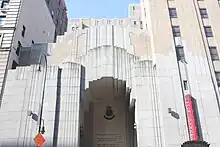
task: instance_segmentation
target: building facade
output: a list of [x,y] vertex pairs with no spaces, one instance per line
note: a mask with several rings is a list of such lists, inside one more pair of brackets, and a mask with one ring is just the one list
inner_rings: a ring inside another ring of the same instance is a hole
[[[130,5],[130,18],[104,19],[74,19],[69,22],[66,34],[58,37],[56,41],[48,52],[47,62],[43,62],[41,55],[44,49],[39,46],[33,45],[30,53],[22,55],[22,63],[33,64],[36,65],[18,67],[14,70],[9,70],[0,111],[0,135],[0,147],[13,146],[26,147],[34,146],[34,138],[38,131],[39,125],[36,118],[40,116],[39,109],[43,101],[43,113],[41,122],[45,128],[43,135],[46,140],[43,146],[100,147],[180,147],[183,142],[190,140],[203,140],[209,142],[212,147],[220,147],[220,138],[219,133],[220,128],[219,105],[218,70],[218,36],[217,32],[219,28],[218,22],[213,18],[220,10],[217,2],[197,1],[190,0],[161,2],[161,0],[141,1],[140,5]],[[212,33],[207,29],[207,25],[211,26]],[[204,17],[204,9],[209,10]],[[44,100],[41,99],[44,93],[45,91]]]
[[[165,98],[160,97],[162,105],[172,108],[178,112],[184,110],[181,108],[183,100],[181,99],[184,97],[186,111],[187,109],[187,99],[189,94],[197,101],[200,124],[201,130],[196,132],[200,132],[202,138],[210,142],[212,146],[219,146],[219,133],[215,130],[219,130],[219,82],[219,55],[220,39],[219,35],[220,27],[220,23],[216,18],[220,13],[219,1],[215,0],[204,1],[196,0],[174,1],[169,0],[167,1],[155,0],[153,1],[141,0],[142,10],[145,10],[145,22],[147,22],[147,31],[151,37],[151,48],[153,52],[154,59],[153,60],[157,67],[164,76],[158,79],[159,87],[159,94]],[[180,124],[172,122],[166,116],[166,112],[164,109],[163,113],[164,131],[165,140],[166,144],[171,144],[175,138],[176,142],[181,139],[181,135],[178,136],[174,133],[180,128]],[[195,128],[189,130],[192,140],[195,136]],[[174,85],[175,89],[175,95],[171,94],[173,90],[170,85]],[[175,79],[176,72],[178,79]],[[177,96],[178,92],[182,96]],[[171,87],[168,89],[165,87]],[[185,115],[188,117],[191,115]]]
[[67,25],[68,21],[67,12],[66,4],[64,0],[45,0],[46,2],[52,17],[55,25],[56,26],[55,33],[54,42],[56,42],[56,39],[58,35],[64,35],[65,31],[66,33]]
[[[148,37],[145,32],[138,23],[134,23],[134,19],[125,18],[123,19],[92,19],[72,20],[66,34],[58,37],[57,43],[53,44],[51,52],[51,56],[48,57],[47,78],[45,94],[43,117],[46,130],[44,136],[46,139],[45,146],[87,146],[91,144],[94,146],[112,145],[125,147],[134,145],[136,140],[134,137],[136,132],[134,128],[135,116],[134,106],[135,102],[131,95],[131,90],[133,77],[136,67],[141,65],[143,60],[144,67],[151,63],[151,56],[150,51],[143,49],[148,47],[147,41]],[[1,122],[4,122],[1,128],[1,134],[6,134],[1,137],[1,145],[4,146],[8,143],[9,145],[28,146],[34,146],[33,138],[37,132],[37,123],[33,115],[38,115],[39,97],[42,97],[42,85],[45,69],[38,72],[38,65],[30,66],[19,67],[15,70],[10,70],[8,74],[8,81],[11,77],[11,84],[7,82],[4,94],[0,115],[8,114],[7,117],[2,117]],[[12,106],[12,103],[8,105],[15,95],[20,95],[17,101],[21,102],[20,105]],[[13,87],[21,87],[14,96],[9,90]],[[38,62],[34,56],[25,56],[31,60]],[[33,116],[27,115],[27,111],[31,111]],[[8,130],[13,130],[17,133],[11,134]],[[102,93],[97,91],[103,86]],[[21,86],[15,86],[14,81]],[[113,142],[107,138],[114,138]],[[21,78],[15,78],[17,74]],[[14,122],[13,126],[8,122]],[[34,51],[35,47],[30,50]],[[108,97],[104,96],[108,93]],[[53,77],[49,78],[50,74]],[[113,113],[110,112],[113,108]],[[32,82],[28,84],[24,83]]]
[[[7,1],[3,0],[5,1],[0,1],[1,3],[0,15],[1,23],[0,29],[1,33],[1,47],[0,45],[1,51],[1,63],[0,76],[1,74],[0,82],[1,88],[0,103],[1,105],[1,100],[4,88],[5,80],[7,76],[7,70],[12,68],[16,68],[19,63],[19,58],[20,52],[22,47],[26,47],[30,46],[34,43],[38,42],[39,43],[49,42],[53,42],[54,38],[55,26],[51,17],[50,13],[46,4],[43,0],[38,1],[18,0],[13,0]],[[29,6],[33,6],[32,10]]]

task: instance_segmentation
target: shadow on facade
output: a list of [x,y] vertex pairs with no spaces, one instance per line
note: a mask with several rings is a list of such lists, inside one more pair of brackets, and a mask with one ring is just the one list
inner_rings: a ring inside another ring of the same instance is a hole
[[61,94],[61,78],[62,70],[60,69],[58,70],[57,83],[57,89],[56,96],[57,94],[56,106],[55,111],[56,111],[55,115],[54,130],[53,139],[54,137],[53,142],[53,147],[57,147],[58,134],[59,124],[60,113],[58,112],[60,112],[60,108]]
[[86,99],[82,103],[83,107],[82,112],[83,115],[81,124],[83,129],[80,128],[81,133],[80,137],[80,143],[81,141],[80,147],[100,147],[104,146],[108,147],[112,146],[125,147],[137,147],[137,133],[135,121],[135,103],[136,103],[135,99],[130,98],[131,89],[126,85],[126,81],[116,79],[113,77],[102,77],[102,78],[90,82],[88,87],[85,92]]
[[195,120],[197,128],[198,135],[198,139],[202,141],[203,139],[202,130],[201,125],[200,118],[198,110],[197,102],[195,98],[191,97],[192,99],[193,106],[194,110]]

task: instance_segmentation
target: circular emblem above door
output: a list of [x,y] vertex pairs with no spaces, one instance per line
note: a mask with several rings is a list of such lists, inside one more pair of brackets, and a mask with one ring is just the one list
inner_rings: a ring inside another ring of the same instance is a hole
[[104,118],[108,120],[112,120],[115,116],[114,112],[113,111],[111,106],[107,106],[106,109],[105,113]]

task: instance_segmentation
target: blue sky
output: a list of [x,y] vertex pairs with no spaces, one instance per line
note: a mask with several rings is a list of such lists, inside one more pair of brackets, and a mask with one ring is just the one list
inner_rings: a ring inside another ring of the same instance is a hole
[[68,12],[68,17],[69,19],[74,18],[92,18],[90,17],[97,18],[103,18],[101,17],[107,18],[126,17],[128,12],[128,4],[135,3],[139,3],[139,0],[66,0]]

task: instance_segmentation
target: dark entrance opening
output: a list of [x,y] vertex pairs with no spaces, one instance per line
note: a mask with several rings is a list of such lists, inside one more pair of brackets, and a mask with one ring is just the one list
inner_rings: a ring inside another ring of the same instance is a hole
[[16,61],[14,60],[13,59],[12,68],[12,69],[16,69],[16,68],[18,65]]

